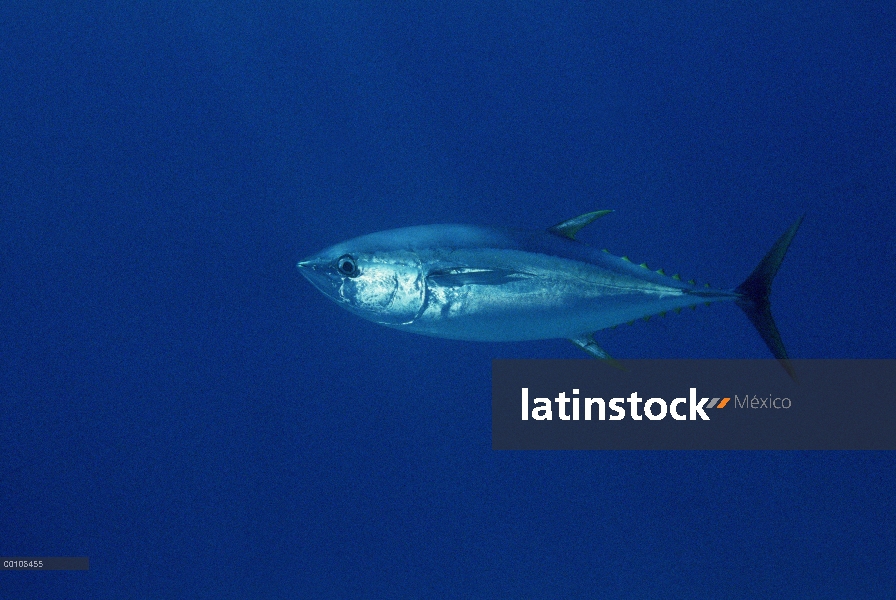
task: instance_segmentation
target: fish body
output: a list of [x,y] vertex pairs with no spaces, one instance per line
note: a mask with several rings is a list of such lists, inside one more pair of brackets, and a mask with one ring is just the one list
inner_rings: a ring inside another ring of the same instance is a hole
[[580,242],[574,238],[582,227],[611,211],[599,211],[582,215],[541,231],[523,231],[467,225],[425,225],[378,232],[339,243],[297,264],[302,274],[324,294],[355,314],[386,326],[435,337],[475,341],[513,341],[567,338],[594,357],[610,358],[594,341],[593,332],[636,320],[703,303],[734,301],[746,311],[775,355],[784,362],[787,357],[767,305],[771,282],[801,220],[784,234],[746,282],[734,290],[711,288],[684,281]]

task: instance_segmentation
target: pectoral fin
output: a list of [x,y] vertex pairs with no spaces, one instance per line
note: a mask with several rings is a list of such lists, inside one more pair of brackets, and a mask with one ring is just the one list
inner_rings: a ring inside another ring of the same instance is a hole
[[624,367],[597,344],[594,339],[592,334],[584,334],[575,338],[570,338],[571,342],[594,358],[600,359],[605,361],[609,364],[618,369],[625,371]]
[[457,267],[430,272],[426,280],[432,284],[444,287],[452,287],[468,285],[502,285],[520,279],[531,277],[528,273],[511,270],[499,269],[478,269],[463,267]]

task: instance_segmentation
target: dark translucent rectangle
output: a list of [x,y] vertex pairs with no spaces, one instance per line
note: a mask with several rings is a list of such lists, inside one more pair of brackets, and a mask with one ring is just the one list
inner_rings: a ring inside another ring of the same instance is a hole
[[[622,370],[602,361],[584,360],[493,360],[493,385],[492,428],[494,449],[718,450],[896,450],[896,360],[793,360],[798,382],[791,379],[776,360],[621,360]],[[604,402],[604,419],[600,420],[600,398]],[[650,416],[645,416],[644,409],[650,399]],[[590,408],[591,420],[586,420],[586,408]],[[523,419],[525,397],[528,417]]]
[[59,570],[89,570],[89,557],[5,557],[0,559],[0,570],[29,570],[36,571]]

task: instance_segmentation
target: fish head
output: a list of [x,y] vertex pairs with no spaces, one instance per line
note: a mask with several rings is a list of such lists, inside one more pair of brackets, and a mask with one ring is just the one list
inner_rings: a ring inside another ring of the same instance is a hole
[[372,234],[332,246],[297,264],[300,273],[325,295],[346,309],[364,318],[380,324],[395,326],[412,323],[423,309],[426,289],[425,273],[421,260],[413,250],[399,244],[389,243],[389,238]]

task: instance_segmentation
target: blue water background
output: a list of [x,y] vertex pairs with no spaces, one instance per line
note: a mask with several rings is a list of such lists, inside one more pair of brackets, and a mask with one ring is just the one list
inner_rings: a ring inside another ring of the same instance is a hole
[[[736,286],[793,220],[807,214],[773,289],[775,317],[791,355],[801,358],[894,358],[896,270],[896,10],[891,3],[819,2],[718,3],[502,2],[326,2],[3,3],[0,13],[0,555],[90,556],[90,572],[0,574],[1,598],[595,597],[618,598],[896,597],[896,462],[893,452],[494,452],[490,446],[490,361],[494,358],[579,358],[579,351],[566,341],[482,345],[419,337],[364,322],[328,301],[298,275],[294,262],[340,240],[391,227],[442,222],[541,228],[590,210],[616,209],[579,235],[587,242],[720,287]],[[766,357],[768,350],[736,306],[718,305],[602,333],[599,342],[617,358]]]

